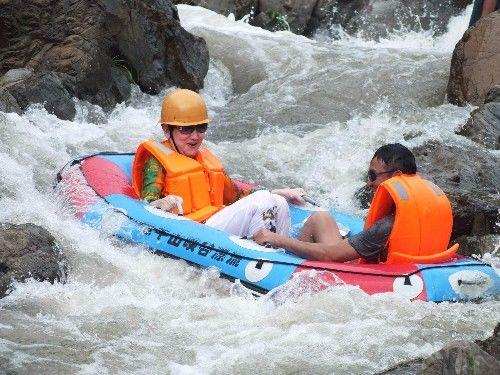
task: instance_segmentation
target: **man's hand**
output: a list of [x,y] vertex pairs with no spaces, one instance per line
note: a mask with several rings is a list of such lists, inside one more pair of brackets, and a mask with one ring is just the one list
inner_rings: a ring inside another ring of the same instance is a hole
[[276,189],[271,191],[271,193],[276,194],[282,196],[290,203],[298,205],[305,205],[306,201],[302,198],[306,194],[303,188],[293,188],[295,189],[286,188],[284,189]]
[[264,246],[269,245],[274,246],[276,242],[276,237],[277,235],[269,230],[265,229],[261,228],[263,229],[259,229],[254,233],[253,238],[253,240],[258,244]]
[[181,197],[174,195],[168,195],[163,198],[150,202],[151,205],[160,209],[167,212],[171,212],[174,208],[177,208],[178,212],[178,214],[182,215],[182,206],[183,200]]

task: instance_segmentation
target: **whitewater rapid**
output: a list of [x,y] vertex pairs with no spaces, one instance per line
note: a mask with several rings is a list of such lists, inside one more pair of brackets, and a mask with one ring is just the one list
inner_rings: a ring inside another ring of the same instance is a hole
[[[345,286],[296,297],[293,284],[282,291],[280,304],[267,297],[256,299],[237,284],[219,278],[216,270],[199,270],[181,261],[157,257],[140,246],[127,244],[109,235],[116,223],[110,222],[99,232],[80,223],[53,189],[57,171],[73,157],[103,151],[133,152],[140,141],[153,135],[161,136],[157,121],[162,97],[143,94],[134,86],[132,97],[109,113],[87,103],[78,102],[78,114],[74,121],[62,121],[35,104],[23,115],[0,113],[0,222],[35,223],[48,229],[59,240],[70,265],[67,282],[53,284],[36,282],[16,283],[12,293],[0,301],[0,370],[21,374],[113,374],[117,373],[230,374],[277,373],[358,374],[379,372],[401,361],[427,356],[455,339],[473,340],[488,337],[500,318],[499,301],[463,304],[408,302],[388,293],[370,297],[354,287]],[[197,7],[179,6],[180,19],[185,29],[206,39],[212,60],[202,93],[207,99],[212,120],[207,138],[233,176],[270,187],[303,187],[322,204],[363,215],[352,196],[363,185],[368,161],[379,144],[400,141],[411,148],[433,138],[445,143],[467,142],[454,133],[467,119],[472,107],[459,108],[446,103],[445,95],[451,52],[467,26],[470,10],[450,21],[448,33],[437,37],[430,32],[396,33],[377,42],[346,36],[337,42],[322,35],[309,39],[286,32],[271,33]]]

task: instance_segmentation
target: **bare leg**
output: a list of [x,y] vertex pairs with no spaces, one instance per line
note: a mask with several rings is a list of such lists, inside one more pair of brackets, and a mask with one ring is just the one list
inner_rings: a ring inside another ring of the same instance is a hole
[[312,214],[305,223],[303,228],[297,239],[305,242],[322,243],[326,243],[328,244],[335,243],[342,239],[339,229],[333,217],[326,211],[319,211]]

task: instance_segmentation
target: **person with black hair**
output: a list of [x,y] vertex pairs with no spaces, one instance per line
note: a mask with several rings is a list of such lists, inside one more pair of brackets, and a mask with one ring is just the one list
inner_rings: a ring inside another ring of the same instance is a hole
[[431,182],[423,179],[416,174],[417,169],[414,155],[410,150],[399,143],[383,145],[375,153],[369,165],[367,184],[375,193],[365,225],[365,230],[344,240],[334,219],[327,211],[314,212],[306,222],[297,239],[281,236],[266,230],[259,230],[253,235],[254,242],[284,248],[303,258],[322,261],[344,262],[360,258],[368,263],[387,262],[394,262],[411,259],[424,262],[446,252],[452,229],[452,214],[449,202],[442,190]]

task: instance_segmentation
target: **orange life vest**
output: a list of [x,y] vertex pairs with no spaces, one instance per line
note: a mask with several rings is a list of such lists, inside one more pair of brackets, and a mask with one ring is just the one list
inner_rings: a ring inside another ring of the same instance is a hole
[[162,195],[176,195],[183,198],[183,214],[194,221],[203,222],[224,207],[223,203],[224,181],[224,169],[219,159],[206,147],[202,146],[194,158],[187,157],[175,151],[168,141],[159,142],[152,140],[148,140],[140,144],[136,152],[132,169],[132,186],[137,195],[141,196],[143,181],[144,166],[151,155],[159,161],[165,170],[165,181]]
[[416,175],[399,175],[391,178],[380,184],[375,193],[365,224],[365,229],[370,227],[376,221],[395,212],[395,220],[387,244],[387,258],[386,263],[429,263],[440,262],[453,259],[456,255],[458,244],[448,249],[453,222],[452,211],[450,203],[443,191],[433,183]]

